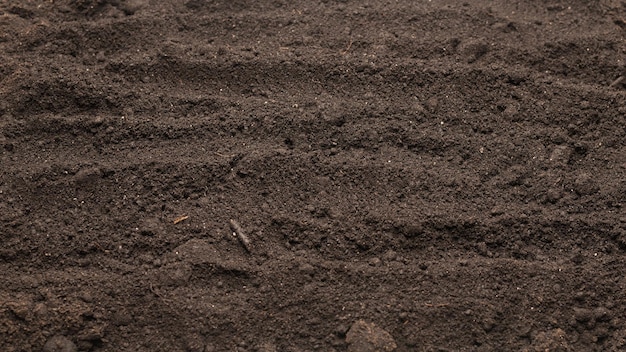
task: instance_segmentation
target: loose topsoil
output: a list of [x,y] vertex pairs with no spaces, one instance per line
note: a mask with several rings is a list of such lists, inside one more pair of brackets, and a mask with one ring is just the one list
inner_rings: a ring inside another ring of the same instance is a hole
[[[508,1],[209,0],[1,0],[0,7],[0,351],[367,351],[615,351],[626,349],[626,87],[616,79],[625,73],[626,2],[620,1]],[[238,223],[249,240],[249,250],[232,234],[230,219]]]

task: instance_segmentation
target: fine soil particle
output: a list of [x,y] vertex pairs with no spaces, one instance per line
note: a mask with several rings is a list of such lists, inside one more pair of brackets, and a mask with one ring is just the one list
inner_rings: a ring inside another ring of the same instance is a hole
[[[611,351],[626,349],[626,276],[626,139],[625,32],[626,7],[622,1],[409,1],[323,0],[319,1],[89,0],[22,1],[2,0],[0,12],[0,351],[346,351],[376,335],[398,351],[534,351],[538,350]],[[351,331],[370,321],[385,329],[356,337]]]

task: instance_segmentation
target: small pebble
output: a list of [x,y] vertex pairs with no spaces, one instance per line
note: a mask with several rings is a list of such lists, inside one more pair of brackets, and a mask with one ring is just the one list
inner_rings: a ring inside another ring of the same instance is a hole
[[84,291],[79,294],[79,298],[84,301],[84,302],[89,303],[93,302],[93,297],[91,293],[87,291]]
[[394,261],[397,257],[397,252],[396,252],[393,250],[387,250],[382,257],[382,260],[386,262]]
[[564,165],[569,163],[572,153],[573,155],[573,149],[568,146],[563,145],[559,145],[554,148],[549,157],[549,160],[554,163]]
[[311,275],[315,273],[315,267],[312,265],[308,263],[304,263],[300,265],[298,269],[299,271],[305,274]]
[[375,258],[371,258],[368,263],[372,266],[379,266],[381,263],[382,262],[380,258],[374,257]]
[[427,100],[425,105],[430,112],[434,112],[438,109],[439,105],[439,101],[436,97],[432,97]]
[[96,59],[98,62],[102,62],[106,61],[106,56],[104,51],[99,51],[96,55]]
[[497,216],[501,215],[505,213],[505,208],[501,206],[495,206],[495,207],[491,209],[490,214],[492,216]]
[[346,334],[348,330],[348,328],[346,325],[342,324],[341,324],[337,326],[334,331],[337,336],[341,337],[345,337]]
[[141,235],[146,236],[153,236],[162,234],[163,230],[163,226],[160,221],[156,218],[148,218],[144,219],[139,227],[139,231]]

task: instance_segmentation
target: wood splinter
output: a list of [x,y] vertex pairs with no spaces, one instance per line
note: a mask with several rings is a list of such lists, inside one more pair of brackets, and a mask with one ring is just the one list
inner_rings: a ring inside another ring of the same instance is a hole
[[238,222],[232,219],[230,219],[229,223],[233,236],[235,236],[243,246],[246,250],[247,252],[251,253],[252,251],[252,247],[251,242],[248,236],[244,234],[244,233],[241,227]]

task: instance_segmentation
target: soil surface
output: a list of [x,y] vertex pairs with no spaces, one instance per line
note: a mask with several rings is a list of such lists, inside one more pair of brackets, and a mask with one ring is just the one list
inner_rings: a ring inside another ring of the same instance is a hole
[[[615,351],[626,349],[626,82],[617,79],[625,73],[626,4],[622,1],[506,1],[212,0],[0,0],[0,350],[5,351],[457,351]],[[234,237],[230,219],[242,230]]]

